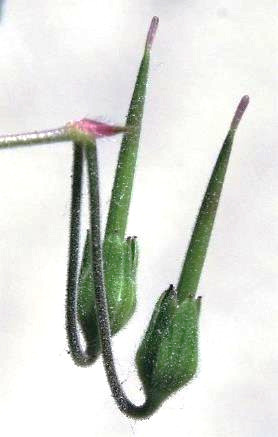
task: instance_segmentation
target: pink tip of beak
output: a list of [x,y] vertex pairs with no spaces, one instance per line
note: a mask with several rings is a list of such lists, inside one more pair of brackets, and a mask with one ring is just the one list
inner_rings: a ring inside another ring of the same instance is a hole
[[237,128],[246,109],[249,103],[249,97],[250,96],[247,95],[243,96],[239,103],[236,111],[231,124],[231,129],[237,129]]
[[146,41],[146,49],[150,50],[152,46],[154,38],[155,37],[159,22],[159,18],[155,16],[152,19],[148,33]]

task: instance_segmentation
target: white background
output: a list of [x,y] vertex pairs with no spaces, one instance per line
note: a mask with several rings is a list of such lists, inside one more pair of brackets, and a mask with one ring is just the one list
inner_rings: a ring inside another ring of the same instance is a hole
[[[134,355],[158,296],[171,283],[176,283],[197,211],[211,171],[236,106],[242,95],[250,94],[250,103],[237,134],[199,292],[204,297],[200,330],[200,363],[197,378],[173,397],[148,421],[136,422],[122,415],[111,398],[101,361],[87,369],[76,368],[67,352],[64,313],[69,228],[70,182],[72,152],[70,143],[6,150],[0,152],[0,275],[1,281],[0,318],[0,423],[1,435],[7,437],[25,434],[29,436],[124,436],[257,437],[278,436],[277,267],[278,236],[277,177],[277,2],[273,0],[214,0],[153,0],[113,1],[5,0],[0,28],[1,67],[0,72],[0,134],[58,127],[70,120],[100,116],[115,123],[124,123],[150,20],[153,15],[160,16],[160,25],[154,45],[136,178],[128,228],[129,234],[138,236],[140,247],[137,312],[130,323],[113,341],[118,370],[126,390],[134,402],[143,402],[143,395],[134,365]],[[99,142],[103,217],[106,212],[120,142],[118,138]]]

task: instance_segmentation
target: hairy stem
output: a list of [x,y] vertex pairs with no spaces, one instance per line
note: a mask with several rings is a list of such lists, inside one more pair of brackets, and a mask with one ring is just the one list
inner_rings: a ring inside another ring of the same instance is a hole
[[131,417],[138,418],[143,418],[148,416],[154,411],[155,406],[150,404],[147,399],[142,406],[137,406],[128,399],[120,384],[115,367],[111,341],[111,337],[109,317],[104,281],[103,263],[101,237],[100,220],[99,188],[98,181],[98,173],[97,150],[95,144],[86,146],[86,156],[88,168],[89,192],[89,203],[90,221],[92,260],[92,273],[94,280],[95,287],[96,305],[99,327],[99,333],[101,341],[102,354],[105,370],[112,394],[120,410],[125,414]]
[[83,167],[83,149],[82,144],[74,144],[73,159],[72,190],[70,225],[70,237],[69,252],[68,273],[67,286],[66,309],[66,328],[70,352],[75,363],[80,366],[87,366],[93,362],[94,358],[83,351],[78,330],[77,311],[77,291],[78,269],[79,254],[80,232],[81,195]]
[[19,134],[4,135],[0,136],[0,148],[4,148],[20,146],[27,146],[39,144],[54,143],[52,142],[70,141],[68,130],[65,126],[60,128],[41,131],[36,131]]

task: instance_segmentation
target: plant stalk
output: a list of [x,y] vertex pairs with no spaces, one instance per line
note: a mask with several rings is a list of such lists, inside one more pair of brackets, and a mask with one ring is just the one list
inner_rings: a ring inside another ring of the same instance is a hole
[[118,378],[115,366],[111,342],[111,336],[109,316],[104,281],[103,260],[102,253],[100,215],[98,172],[97,150],[95,144],[91,144],[90,146],[86,146],[86,157],[88,169],[89,193],[89,202],[90,224],[92,258],[92,273],[94,280],[95,287],[96,305],[99,327],[98,325],[101,344],[103,361],[105,370],[112,394],[120,410],[129,417],[140,418],[148,417],[154,411],[155,406],[150,404],[147,399],[142,406],[137,406],[130,401],[122,388]]
[[73,163],[72,186],[71,212],[70,215],[70,232],[69,255],[67,285],[66,308],[66,328],[70,352],[75,363],[79,366],[85,367],[89,365],[94,361],[94,357],[89,355],[83,350],[79,333],[77,317],[77,291],[78,269],[80,238],[80,226],[81,204],[82,179],[83,173],[83,145],[75,143],[73,150]]

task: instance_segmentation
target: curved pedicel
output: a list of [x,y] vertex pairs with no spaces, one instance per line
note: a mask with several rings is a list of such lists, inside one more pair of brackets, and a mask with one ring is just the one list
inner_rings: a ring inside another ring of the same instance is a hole
[[[146,400],[142,405],[137,406],[128,399],[119,381],[115,367],[111,341],[111,336],[102,262],[102,249],[100,237],[99,199],[98,186],[98,169],[96,148],[86,147],[89,178],[90,206],[92,263],[96,297],[96,303],[102,354],[107,377],[113,396],[120,410],[128,416],[140,419],[148,417],[172,394],[186,384],[194,377],[198,363],[198,325],[201,303],[200,297],[195,298],[198,283],[222,188],[227,167],[236,126],[248,104],[246,95],[241,101],[238,107],[230,129],[220,152],[203,201],[187,254],[184,267],[177,290],[172,286],[161,296],[156,306],[150,323],[136,355],[136,361],[140,377],[143,383]],[[198,260],[197,276],[194,276],[192,292],[187,286],[185,279],[189,277],[188,267],[196,269],[196,260]],[[207,221],[202,219],[204,214],[208,217]],[[196,242],[199,237],[199,252]],[[212,197],[216,197],[216,201],[211,203]],[[190,258],[191,250],[194,256]]]

